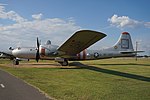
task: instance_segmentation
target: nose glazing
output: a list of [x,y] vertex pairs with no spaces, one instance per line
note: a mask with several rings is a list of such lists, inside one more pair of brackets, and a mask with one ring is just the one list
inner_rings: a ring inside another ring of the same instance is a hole
[[13,51],[12,49],[12,55],[16,57],[19,55],[19,50],[18,49],[14,49]]

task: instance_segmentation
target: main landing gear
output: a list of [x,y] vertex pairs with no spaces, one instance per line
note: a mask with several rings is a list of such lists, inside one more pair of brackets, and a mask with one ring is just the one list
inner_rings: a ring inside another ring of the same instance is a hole
[[[59,63],[63,66],[68,66],[69,62],[68,64],[68,59],[64,58],[56,58],[55,61]],[[19,61],[22,61],[19,59],[14,59],[13,62],[14,65],[19,65]]]
[[68,66],[68,59],[66,58],[56,57],[55,60],[55,62],[57,62],[61,64],[63,66]]
[[19,65],[19,60],[18,59],[14,59],[13,62],[14,65]]
[[57,62],[59,63],[63,66],[68,66],[68,60],[66,59],[65,58],[63,62]]

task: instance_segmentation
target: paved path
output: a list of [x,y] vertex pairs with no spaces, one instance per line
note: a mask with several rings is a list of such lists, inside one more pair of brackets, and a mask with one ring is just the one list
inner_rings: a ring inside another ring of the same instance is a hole
[[0,71],[0,100],[48,100],[50,99],[46,98],[46,96],[38,91],[38,90],[27,84],[21,80],[9,74],[8,73],[1,70]]

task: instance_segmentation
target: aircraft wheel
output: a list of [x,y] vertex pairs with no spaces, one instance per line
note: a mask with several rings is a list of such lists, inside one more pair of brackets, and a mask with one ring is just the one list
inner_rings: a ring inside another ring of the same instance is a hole
[[61,65],[64,66],[68,66],[68,60],[66,59],[65,58],[64,62],[60,62]]
[[13,62],[14,65],[19,65],[19,61],[15,59]]

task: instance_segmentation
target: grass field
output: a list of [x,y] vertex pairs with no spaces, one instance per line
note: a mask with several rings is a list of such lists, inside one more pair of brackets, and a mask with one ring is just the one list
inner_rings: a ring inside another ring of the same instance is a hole
[[[37,64],[36,66],[41,66],[48,65],[43,63],[49,63],[50,66],[55,66],[57,67],[49,68],[44,68],[46,67],[38,68],[34,68],[32,67],[32,63],[36,63],[33,61],[29,62],[28,67],[12,67],[11,62],[7,60],[0,60],[0,69],[4,70],[12,74],[33,85],[43,91],[51,97],[60,100],[150,100],[150,59],[138,59],[138,61],[135,61],[135,59],[127,58],[123,58],[119,59],[105,59],[103,60],[89,61],[71,62],[70,66],[68,67],[62,67],[58,64],[52,61],[40,61],[40,65]],[[23,62],[19,65],[27,63]]]

